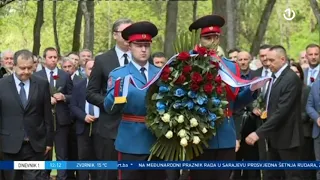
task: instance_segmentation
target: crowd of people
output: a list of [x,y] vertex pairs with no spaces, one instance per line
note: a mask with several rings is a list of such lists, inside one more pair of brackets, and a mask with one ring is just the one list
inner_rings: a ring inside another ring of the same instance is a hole
[[[60,56],[55,48],[49,47],[44,50],[42,57],[33,55],[29,50],[22,49],[15,52],[9,50],[1,52],[0,90],[1,159],[11,161],[51,161],[54,153],[57,161],[89,161],[147,160],[154,138],[145,125],[143,120],[146,113],[145,97],[148,89],[141,91],[130,85],[126,104],[115,104],[115,79],[131,74],[143,86],[164,66],[168,58],[161,51],[151,55],[152,38],[158,34],[158,28],[150,22],[133,22],[129,19],[119,19],[113,24],[112,31],[116,45],[111,50],[95,55],[87,49]],[[250,87],[232,88],[235,99],[229,102],[240,105],[240,109],[232,109],[231,114],[231,123],[225,120],[207,150],[194,160],[236,160],[240,161],[289,160],[304,160],[309,161],[320,160],[320,104],[320,100],[319,59],[320,47],[316,44],[309,44],[301,54],[299,62],[289,59],[285,49],[279,45],[261,45],[257,62],[249,52],[235,48],[226,53],[227,57],[222,59],[233,73],[246,80],[267,76],[273,78],[261,88]],[[86,180],[147,180],[152,179],[167,180],[190,179],[194,180],[261,179],[320,179],[320,171],[311,171],[287,170],[279,171],[237,170],[233,171],[223,170],[210,171],[198,170],[183,171],[165,170],[150,171],[132,170],[119,171],[115,170],[58,170],[56,179],[61,180],[73,179]],[[225,56],[218,47],[221,29],[225,22],[221,16],[209,15],[201,18],[190,25],[190,30],[201,30],[200,46],[220,51],[220,55]],[[51,170],[29,170],[25,171],[5,170],[0,172],[0,179],[9,180],[27,180],[50,179]],[[189,53],[197,53],[196,49]]]

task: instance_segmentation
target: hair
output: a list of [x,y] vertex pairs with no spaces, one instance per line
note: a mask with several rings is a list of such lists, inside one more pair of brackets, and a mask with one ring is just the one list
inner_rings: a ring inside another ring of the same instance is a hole
[[288,57],[286,51],[284,47],[280,45],[276,45],[271,47],[270,46],[270,51],[275,51],[279,54],[283,55],[284,56],[286,61],[288,61]]
[[29,60],[31,59],[34,63],[34,58],[32,52],[26,49],[24,49],[17,51],[14,55],[14,65],[17,65],[18,59],[20,58],[24,60]]
[[69,62],[71,62],[74,66],[74,64],[73,60],[68,57],[62,57],[62,63]]
[[75,52],[71,52],[66,55],[67,57],[71,55],[74,55],[79,56],[79,53]]
[[43,52],[43,57],[46,58],[46,53],[49,51],[54,51],[58,54],[57,50],[53,47],[50,47],[46,48]]
[[91,56],[93,56],[93,52],[91,50],[87,49],[83,49],[79,52],[79,56],[82,52],[90,52],[91,54]]
[[125,24],[131,24],[134,22],[130,19],[124,18],[120,19],[117,19],[119,20],[115,21],[112,27],[112,32],[117,32],[120,25]]
[[15,53],[11,50],[6,50],[2,52],[1,52],[0,56],[1,55],[0,59],[2,60],[5,55],[5,54],[10,53],[14,54]]
[[309,48],[313,48],[317,47],[320,51],[320,46],[316,44],[309,44],[308,46],[307,44],[306,50],[308,50]]
[[163,58],[161,57],[165,58],[165,54],[162,52],[157,52],[153,53],[151,57],[152,57],[152,59],[156,57],[161,58]]
[[299,63],[295,62],[291,62],[291,66],[296,67],[300,74],[300,79],[303,83],[304,79],[304,73],[302,68]]
[[262,44],[264,45],[261,45],[259,49],[261,50],[265,49],[269,49],[273,46],[266,44]]
[[231,49],[227,52],[229,56],[229,54],[234,52],[238,52],[242,51],[238,48],[233,48]]

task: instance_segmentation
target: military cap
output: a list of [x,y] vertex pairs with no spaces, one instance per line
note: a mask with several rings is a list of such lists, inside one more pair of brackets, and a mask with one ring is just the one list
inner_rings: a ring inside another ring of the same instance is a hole
[[137,22],[129,26],[122,31],[122,35],[123,39],[129,42],[137,41],[148,42],[152,42],[152,38],[156,36],[158,34],[158,30],[156,26],[152,23],[147,21],[140,21],[142,22]]
[[221,32],[221,28],[225,23],[225,22],[224,18],[218,15],[209,15],[202,17],[193,22],[189,27],[189,31],[201,29],[201,36],[204,36],[214,34],[220,34]]

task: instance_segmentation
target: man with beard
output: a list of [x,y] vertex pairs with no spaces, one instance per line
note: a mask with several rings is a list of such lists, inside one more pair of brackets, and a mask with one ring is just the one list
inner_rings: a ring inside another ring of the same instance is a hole
[[308,86],[312,86],[313,82],[319,77],[320,65],[319,67],[320,53],[320,46],[315,44],[309,44],[306,48],[306,57],[308,61],[309,67],[310,68],[305,69],[304,74],[305,74],[305,78],[304,83],[308,85]]

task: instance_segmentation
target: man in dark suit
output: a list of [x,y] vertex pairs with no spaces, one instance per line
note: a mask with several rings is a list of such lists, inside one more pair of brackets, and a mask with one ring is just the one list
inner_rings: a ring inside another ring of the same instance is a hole
[[[14,74],[8,76],[0,80],[0,110],[1,132],[3,160],[10,161],[44,161],[44,154],[46,154],[52,149],[53,143],[53,119],[51,110],[49,86],[48,82],[36,76],[32,76],[33,68],[33,56],[31,52],[27,50],[20,50],[15,53],[14,58]],[[34,179],[43,179],[40,170],[18,171],[11,170],[4,172],[6,180]]]
[[[68,160],[68,136],[71,123],[70,111],[68,106],[70,101],[72,92],[73,84],[70,75],[59,69],[57,67],[58,54],[55,48],[49,47],[44,50],[44,54],[46,69],[36,72],[35,74],[45,79],[49,82],[52,91],[51,96],[51,103],[55,108],[55,113],[56,119],[55,126],[56,128],[54,140],[55,144],[55,149],[56,157],[58,161],[64,161]],[[67,179],[67,175],[66,170],[58,170],[57,178],[63,180]],[[45,160],[50,160],[49,158]]]
[[[113,161],[117,161],[117,151],[115,150],[114,143],[116,136],[121,117],[121,114],[109,114],[104,111],[104,99],[106,94],[106,90],[109,73],[114,69],[118,67],[129,63],[131,59],[131,54],[129,51],[129,46],[127,42],[122,38],[121,34],[122,30],[132,24],[132,21],[128,19],[120,19],[115,22],[113,26],[113,36],[116,41],[116,46],[107,52],[103,54],[96,57],[88,85],[87,87],[86,98],[89,103],[99,107],[100,109],[100,117],[98,123],[98,128],[97,130],[98,134],[97,139],[93,140],[100,143],[94,143],[97,157],[100,160],[106,161],[110,160]],[[117,171],[100,171],[99,174],[98,180],[113,180],[117,179]]]
[[[77,84],[73,87],[73,95],[71,100],[70,107],[71,111],[75,117],[76,121],[76,130],[78,147],[78,156],[80,161],[93,161],[97,160],[94,151],[94,145],[93,138],[96,134],[96,121],[99,116],[99,108],[91,104],[86,101],[86,89],[88,82],[88,78],[82,80]],[[89,180],[89,172],[91,179],[97,179],[97,171],[93,171],[81,170],[77,176],[79,180]],[[86,62],[85,69],[86,76],[89,77],[94,63],[93,59]]]
[[[302,85],[298,76],[291,70],[287,60],[286,50],[281,46],[272,46],[267,54],[267,60],[270,61],[270,69],[273,73],[273,83],[270,89],[270,99],[267,111],[267,121],[263,125],[246,137],[246,142],[251,145],[252,145],[260,139],[258,138],[263,138],[268,137],[268,160],[280,161],[291,160],[293,161],[300,160],[300,154],[299,147],[302,143],[303,136],[301,116],[301,101]],[[300,171],[296,170],[285,170],[285,179],[301,179]],[[269,171],[268,174],[269,178],[276,179],[278,175],[277,171]]]

